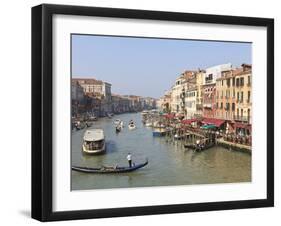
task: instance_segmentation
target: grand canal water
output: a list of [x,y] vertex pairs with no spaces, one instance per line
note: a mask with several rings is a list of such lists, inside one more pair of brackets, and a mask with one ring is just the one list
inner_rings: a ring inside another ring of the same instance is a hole
[[[147,157],[149,160],[149,164],[143,168],[130,173],[120,174],[88,174],[72,171],[72,190],[135,187],[202,184],[241,182],[247,182],[251,181],[251,155],[244,153],[230,151],[221,147],[217,147],[198,153],[185,149],[180,142],[169,141],[168,143],[164,137],[152,137],[152,128],[147,128],[141,124],[141,113],[130,113],[115,116],[111,119],[106,118],[102,118],[95,122],[92,128],[103,128],[106,136],[106,153],[102,155],[89,156],[82,153],[81,148],[83,135],[86,129],[72,132],[72,165],[76,165],[94,167],[104,165],[128,165],[126,158],[129,151],[132,154],[133,162],[139,163],[144,161]],[[115,133],[113,122],[117,118],[123,120],[126,124],[124,129],[118,134]],[[136,124],[137,129],[133,130],[128,129],[127,124],[132,118]]]

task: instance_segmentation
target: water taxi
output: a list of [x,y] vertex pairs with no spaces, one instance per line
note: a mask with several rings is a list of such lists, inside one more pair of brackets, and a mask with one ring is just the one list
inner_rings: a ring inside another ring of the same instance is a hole
[[105,138],[104,133],[102,129],[93,129],[89,130],[86,130],[86,132],[84,134],[82,147],[82,151],[85,153],[90,154],[94,154],[103,153],[105,150]]

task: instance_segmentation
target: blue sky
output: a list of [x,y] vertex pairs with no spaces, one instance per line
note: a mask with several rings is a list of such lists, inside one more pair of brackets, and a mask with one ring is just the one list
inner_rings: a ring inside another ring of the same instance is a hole
[[171,87],[176,78],[185,70],[195,70],[199,68],[205,69],[205,68],[224,63],[231,63],[235,66],[239,66],[243,63],[251,63],[252,57],[251,43],[245,43],[224,42],[160,39],[120,37],[85,35],[72,35],[72,77],[91,77],[108,82],[112,84],[112,93],[125,94],[131,94],[143,96],[148,96],[157,98],[163,95],[163,93]]

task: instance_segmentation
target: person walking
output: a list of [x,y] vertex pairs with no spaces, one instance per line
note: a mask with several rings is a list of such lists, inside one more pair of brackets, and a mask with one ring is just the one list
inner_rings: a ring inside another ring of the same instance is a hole
[[128,153],[127,158],[129,165],[130,169],[132,166],[132,157],[130,153]]

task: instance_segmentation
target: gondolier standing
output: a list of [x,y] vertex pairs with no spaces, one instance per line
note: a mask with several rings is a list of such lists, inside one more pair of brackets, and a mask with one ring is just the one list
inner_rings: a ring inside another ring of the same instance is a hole
[[127,158],[129,165],[129,167],[132,167],[132,157],[130,153],[128,153]]

